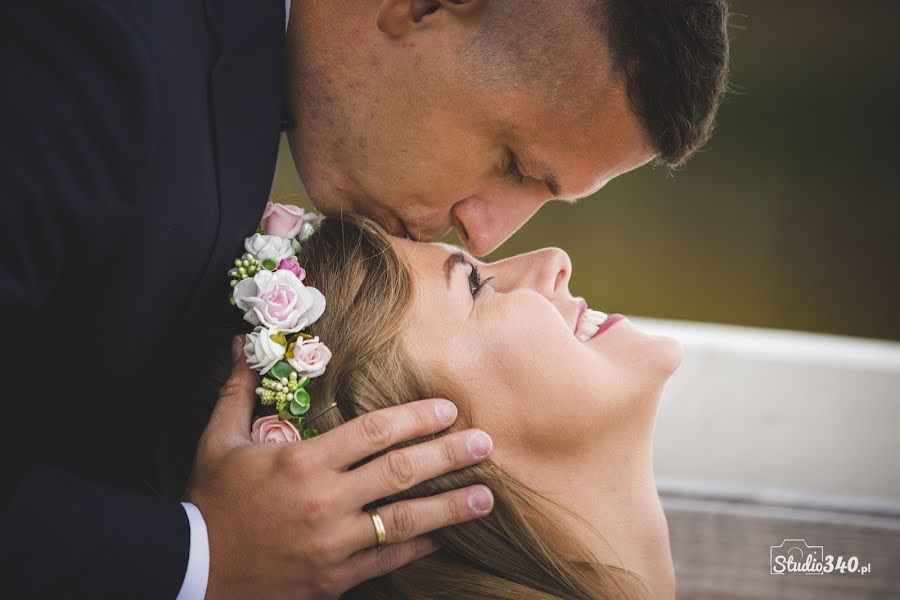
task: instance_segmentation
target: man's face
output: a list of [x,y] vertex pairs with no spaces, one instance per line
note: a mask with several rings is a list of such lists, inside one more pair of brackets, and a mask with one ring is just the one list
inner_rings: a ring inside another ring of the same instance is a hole
[[559,65],[553,91],[534,86],[480,84],[474,61],[464,53],[476,25],[437,12],[430,29],[391,37],[361,16],[353,40],[323,48],[340,33],[310,17],[290,25],[303,28],[288,47],[288,77],[297,77],[300,93],[292,98],[295,127],[289,135],[297,169],[315,206],[324,213],[357,212],[382,221],[393,233],[421,240],[435,240],[454,228],[472,255],[482,256],[494,250],[547,202],[554,199],[573,200],[595,192],[613,178],[646,163],[655,156],[638,121],[629,108],[625,90],[592,48],[567,50],[571,64]]

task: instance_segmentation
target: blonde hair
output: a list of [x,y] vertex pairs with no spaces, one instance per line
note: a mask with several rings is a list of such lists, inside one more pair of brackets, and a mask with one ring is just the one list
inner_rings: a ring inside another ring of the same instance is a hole
[[[474,484],[484,484],[492,490],[496,502],[493,512],[483,519],[449,527],[432,534],[442,546],[442,550],[380,578],[359,585],[343,596],[350,599],[387,600],[486,598],[499,600],[544,599],[590,600],[645,597],[636,576],[621,568],[598,563],[584,548],[574,544],[560,521],[547,513],[540,497],[520,482],[503,473],[494,463],[487,462],[438,477],[379,503],[431,495]],[[322,433],[366,412],[438,395],[433,381],[429,381],[403,349],[400,336],[415,293],[409,270],[394,250],[387,233],[371,220],[355,216],[325,219],[315,234],[304,243],[299,260],[308,273],[306,283],[321,290],[328,302],[326,312],[310,331],[325,340],[334,353],[326,373],[311,383],[312,407],[308,414],[317,415],[335,401],[338,409],[327,410],[313,424]],[[466,422],[465,399],[459,398],[461,421]]]

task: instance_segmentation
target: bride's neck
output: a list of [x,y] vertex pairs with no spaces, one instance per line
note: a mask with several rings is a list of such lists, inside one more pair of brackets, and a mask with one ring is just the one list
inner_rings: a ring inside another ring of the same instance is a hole
[[559,507],[548,506],[588,550],[603,563],[621,566],[640,575],[651,588],[653,598],[674,597],[671,559],[666,521],[659,501],[652,470],[652,425],[644,428],[620,429],[617,434],[604,435],[584,446],[578,451],[541,459],[543,463],[533,470],[540,484],[536,489]]
[[[540,492],[564,508],[572,511],[595,527],[611,521],[618,522],[640,516],[651,505],[658,501],[652,471],[651,442],[646,440],[622,436],[615,439],[608,438],[585,446],[578,452],[554,456],[536,469],[540,474]],[[631,527],[637,533],[645,527],[641,521]],[[604,529],[597,527],[603,533]]]

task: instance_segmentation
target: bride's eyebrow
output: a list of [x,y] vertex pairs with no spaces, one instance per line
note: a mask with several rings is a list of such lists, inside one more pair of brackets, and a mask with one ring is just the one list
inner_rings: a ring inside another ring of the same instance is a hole
[[448,291],[451,287],[452,279],[452,270],[458,265],[464,265],[470,263],[468,258],[463,252],[455,252],[457,253],[450,254],[445,261],[443,267],[445,277]]

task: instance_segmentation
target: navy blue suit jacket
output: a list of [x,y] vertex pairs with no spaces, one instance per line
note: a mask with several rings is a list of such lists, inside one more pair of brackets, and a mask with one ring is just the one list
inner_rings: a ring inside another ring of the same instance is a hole
[[281,79],[285,4],[278,0],[26,0],[0,5],[0,308],[4,351],[0,360],[4,494],[0,517],[0,597],[57,597],[174,598],[181,586],[188,558],[189,526],[179,500],[152,494],[153,443],[186,398],[159,390],[167,372],[192,369],[191,363],[172,364],[175,347],[187,344],[228,294],[225,271],[257,224],[271,188],[282,112]]

